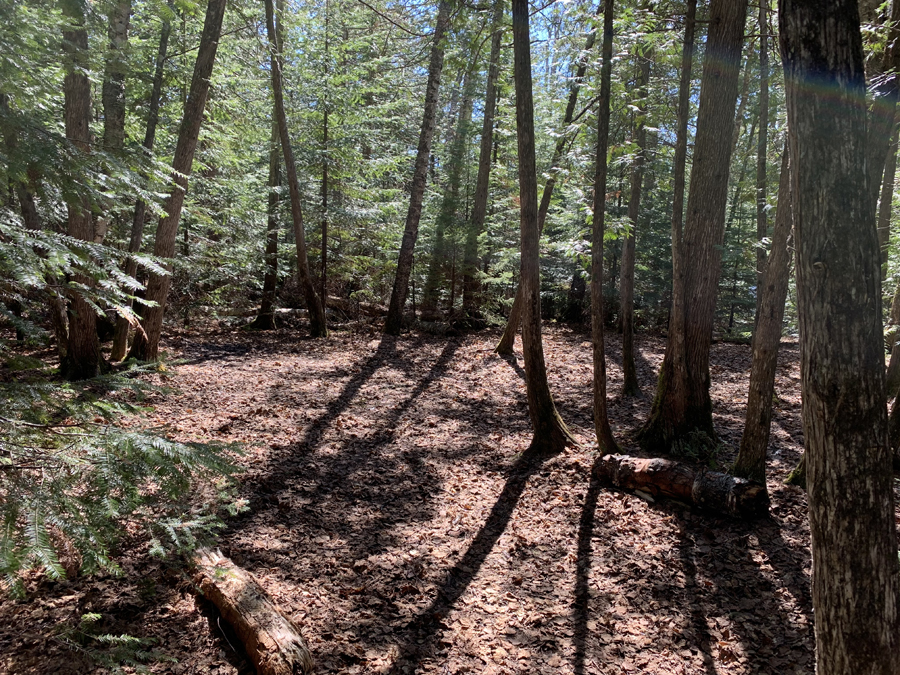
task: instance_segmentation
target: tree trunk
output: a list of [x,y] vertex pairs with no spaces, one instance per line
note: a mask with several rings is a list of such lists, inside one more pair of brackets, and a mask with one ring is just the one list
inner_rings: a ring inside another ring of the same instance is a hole
[[300,190],[284,104],[283,89],[283,58],[282,54],[283,42],[281,31],[282,20],[280,16],[276,18],[273,0],[266,0],[266,18],[269,43],[272,50],[270,64],[275,112],[280,135],[282,154],[285,165],[290,199],[293,230],[296,246],[298,280],[306,302],[310,321],[310,333],[312,337],[327,337],[327,328],[323,304],[316,291],[310,271],[304,230]]
[[462,83],[463,90],[455,132],[449,141],[450,149],[447,164],[448,170],[447,183],[443,191],[443,197],[436,221],[435,238],[428,272],[422,296],[421,309],[423,315],[428,321],[437,318],[439,293],[444,279],[448,255],[447,232],[457,222],[463,173],[465,166],[474,95],[473,86],[475,80],[467,72]]
[[604,0],[600,99],[598,113],[597,148],[595,162],[594,189],[592,228],[591,279],[590,283],[591,301],[592,353],[593,377],[592,395],[594,424],[600,454],[616,452],[618,447],[613,437],[609,422],[606,397],[607,391],[607,379],[605,355],[603,277],[603,256],[608,167],[608,140],[609,136],[614,0]]
[[620,279],[620,312],[622,329],[623,371],[622,396],[639,396],[641,392],[637,377],[634,356],[634,294],[635,272],[635,239],[640,211],[640,205],[644,171],[646,142],[645,122],[647,87],[650,77],[651,57],[647,46],[647,52],[638,57],[640,69],[636,86],[640,102],[634,114],[638,116],[635,132],[635,142],[638,148],[631,166],[631,181],[628,214],[630,229],[626,234],[623,243]]
[[[153,254],[160,258],[170,258],[174,255],[179,222],[202,122],[226,4],[226,0],[209,0],[191,82],[176,145],[172,167],[175,185],[164,203],[165,215],[158,224]],[[146,299],[158,304],[145,310],[144,323],[145,334],[137,333],[129,356],[142,361],[153,361],[157,359],[167,296],[170,285],[170,276],[151,273],[146,292]]]
[[883,286],[886,279],[888,269],[892,206],[896,174],[898,141],[898,132],[900,132],[900,124],[895,123],[893,129],[882,182],[881,193],[878,211],[878,223],[877,227],[879,244],[881,255],[881,278]]
[[725,513],[738,518],[752,518],[765,514],[768,508],[768,496],[763,485],[726,474],[694,468],[686,464],[659,458],[639,458],[620,455],[605,455],[594,464],[593,471],[603,483],[621,488],[638,490],[654,498],[670,498],[695,505],[706,511],[718,514]]
[[265,590],[250,573],[236,565],[217,551],[201,549],[194,558],[197,569],[195,583],[205,598],[214,604],[224,618],[234,629],[259,675],[310,675],[314,669],[311,655],[296,626],[279,609]]
[[422,122],[411,188],[410,201],[397,266],[395,279],[384,329],[386,334],[399,335],[402,327],[403,315],[412,267],[414,250],[420,221],[432,140],[434,132],[441,75],[443,67],[444,55],[443,39],[450,23],[451,0],[441,0],[438,10],[432,45]]
[[532,447],[538,451],[551,453],[561,451],[566,445],[575,445],[576,441],[557,412],[548,384],[541,333],[539,258],[539,239],[533,110],[528,0],[513,0],[512,7],[513,22],[514,66],[520,198],[521,260],[521,283],[524,288],[525,311],[523,321],[523,353],[528,405],[534,432]]
[[277,124],[273,122],[269,156],[269,162],[267,212],[268,212],[265,257],[266,269],[264,279],[261,303],[257,316],[249,327],[256,330],[272,330],[276,329],[274,306],[274,301],[277,282],[278,248],[279,228],[277,214],[279,199],[278,189],[281,185],[279,141]]
[[104,81],[102,88],[102,96],[104,119],[104,146],[107,151],[120,152],[124,146],[125,134],[125,80],[127,73],[127,59],[126,52],[128,41],[128,32],[132,7],[131,0],[118,0],[110,7],[108,21],[108,35],[109,43],[106,58]]
[[[69,22],[67,29],[63,31],[63,48],[67,63],[63,87],[65,102],[65,131],[68,142],[82,152],[89,153],[91,142],[90,133],[91,97],[90,84],[87,73],[89,68],[88,39],[85,14],[86,10],[83,0],[62,0],[63,14]],[[74,292],[69,294],[70,312],[67,356],[61,366],[62,375],[71,381],[95,377],[101,373],[103,364],[96,328],[96,313],[80,293]],[[68,219],[68,236],[85,241],[93,241],[94,236],[90,200],[85,196],[69,198],[67,205]],[[74,282],[88,286],[93,285],[93,280],[85,274],[75,274]]]
[[[154,76],[149,105],[149,111],[143,146],[148,154],[153,150],[156,130],[158,124],[159,112],[168,42],[171,31],[171,22],[166,18],[162,22],[158,52],[155,64]],[[128,250],[131,254],[137,253],[141,250],[145,221],[146,203],[140,198],[135,206]],[[117,317],[110,357],[111,361],[121,361],[126,354],[129,325],[128,320],[121,316]],[[124,271],[127,276],[134,278],[137,273],[137,262],[130,256],[126,261]],[[129,300],[129,308],[133,302]]]
[[789,130],[794,228],[797,251],[797,281],[803,404],[803,424],[806,452],[816,644],[816,672],[820,675],[856,673],[895,675],[900,671],[900,622],[898,618],[898,559],[885,393],[879,259],[875,220],[875,200],[868,189],[865,99],[866,87],[858,10],[856,0],[781,0],[779,13]]
[[494,0],[492,20],[492,37],[484,104],[478,171],[471,217],[468,225],[465,245],[463,269],[463,310],[469,317],[476,317],[479,312],[481,283],[478,273],[478,238],[483,232],[489,194],[494,119],[496,107],[496,86],[499,73],[499,63],[502,35],[502,25],[505,5],[504,0]]
[[738,455],[731,473],[766,485],[766,454],[769,440],[775,377],[790,270],[790,237],[792,228],[789,161],[787,144],[782,159],[776,218],[772,238],[771,251],[767,259],[762,283],[759,287],[759,312],[753,342],[753,355],[745,423]]
[[[560,165],[568,138],[567,130],[573,119],[580,89],[589,61],[589,52],[593,46],[596,34],[592,31],[587,38],[571,86],[562,125],[562,131],[557,139],[550,165],[549,176],[543,190],[538,213],[539,233],[543,231],[557,176],[560,170]],[[516,334],[522,321],[523,311],[523,292],[519,284],[503,335],[495,350],[499,355],[512,355]]]
[[888,400],[896,396],[900,390],[900,284],[898,284],[892,299],[889,318],[889,323],[892,327],[888,334],[888,342],[891,348],[889,364],[887,370],[885,387]]
[[[769,111],[769,71],[767,26],[768,2],[761,1],[759,7],[760,50],[759,55],[760,81],[756,177],[756,207],[757,229],[756,260],[757,284],[756,305],[754,326],[756,326],[761,309],[766,253],[762,243],[768,233],[767,209],[767,162]],[[757,332],[754,328],[754,340]]]
[[709,355],[721,262],[735,104],[737,95],[739,66],[747,5],[746,0],[711,0],[710,23],[702,80],[685,230],[679,248],[684,261],[691,260],[691,265],[684,264],[684,298],[690,298],[690,303],[682,301],[683,318],[679,318],[670,332],[666,355],[684,341],[685,361],[676,365],[673,359],[665,357],[651,414],[640,434],[641,445],[653,452],[681,452],[689,446],[702,454],[715,446],[717,439],[713,426],[710,394]]
[[900,18],[900,1],[892,1],[891,6],[887,42],[882,58],[880,72],[873,73],[872,100],[871,110],[868,119],[867,159],[868,175],[868,194],[874,206],[877,202],[895,123],[896,106],[900,92]]

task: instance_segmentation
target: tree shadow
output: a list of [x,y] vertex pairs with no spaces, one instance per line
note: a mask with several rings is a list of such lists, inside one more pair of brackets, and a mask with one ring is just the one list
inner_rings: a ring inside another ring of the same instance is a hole
[[515,353],[507,355],[500,355],[500,358],[510,365],[515,371],[518,376],[524,381],[526,380],[526,376],[525,372],[523,368],[518,362],[517,357]]
[[580,517],[577,543],[576,564],[576,579],[573,606],[574,634],[573,638],[575,647],[573,667],[575,675],[584,675],[587,652],[588,629],[587,625],[590,608],[589,581],[591,565],[592,549],[591,541],[593,537],[595,514],[601,488],[601,484],[596,472],[592,470],[590,482],[585,498]]
[[423,658],[427,656],[426,647],[444,627],[443,621],[469,587],[506,528],[518,502],[525,490],[529,480],[549,457],[530,446],[511,467],[508,478],[501,493],[495,502],[487,518],[462,557],[446,572],[435,597],[431,603],[408,623],[404,631],[406,635],[400,646],[398,656],[389,672],[397,674],[407,672],[407,668],[418,666]]

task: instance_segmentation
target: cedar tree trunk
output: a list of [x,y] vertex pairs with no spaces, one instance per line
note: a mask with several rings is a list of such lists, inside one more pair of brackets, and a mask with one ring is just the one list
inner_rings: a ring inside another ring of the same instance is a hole
[[865,99],[866,88],[858,8],[855,0],[781,0],[779,4],[781,43],[784,61],[789,131],[801,357],[804,432],[813,572],[812,600],[815,613],[816,671],[819,675],[856,674],[896,675],[900,670],[900,623],[898,619],[898,557],[885,394],[879,259],[875,220],[875,201],[868,190]]
[[[589,60],[589,52],[593,47],[596,33],[592,31],[586,39],[571,86],[562,125],[562,129],[556,143],[550,164],[549,175],[542,194],[538,214],[539,233],[543,230],[561,163],[569,137],[567,131],[574,117],[579,91],[584,78]],[[495,350],[499,355],[512,355],[516,334],[522,321],[523,311],[523,296],[520,284],[517,290],[507,321],[503,335]]]
[[298,280],[308,309],[310,324],[310,333],[312,337],[327,337],[327,328],[323,300],[318,297],[310,271],[304,230],[300,190],[284,105],[282,72],[283,68],[281,24],[281,17],[276,20],[273,0],[265,0],[265,5],[268,39],[272,50],[270,64],[276,119],[280,134],[282,154],[284,159],[290,199],[293,230],[296,244]]
[[[670,328],[667,348],[650,417],[640,433],[640,443],[651,452],[681,452],[687,443],[702,452],[714,445],[717,438],[713,427],[710,394],[709,356],[721,262],[734,115],[747,4],[746,0],[711,0],[710,25],[706,46],[685,228],[680,245],[684,278],[684,300],[679,310],[684,313]],[[681,348],[678,343],[684,340],[684,364],[677,364],[667,353]]]
[[[149,105],[149,111],[143,146],[149,155],[153,148],[158,121],[165,63],[171,28],[170,20],[166,17],[162,22],[158,52],[155,64],[154,76]],[[135,205],[128,249],[129,253],[137,253],[141,250],[145,222],[146,202],[140,198]],[[114,361],[121,361],[126,353],[129,322],[123,317],[117,316],[110,357]],[[134,278],[137,273],[137,262],[129,257],[126,261],[124,271],[127,276]]]
[[533,110],[528,4],[528,0],[512,0],[517,133],[519,167],[521,250],[521,283],[524,288],[525,310],[523,321],[523,353],[529,411],[534,431],[532,447],[538,451],[551,453],[561,451],[566,445],[575,445],[576,441],[557,412],[548,384],[541,334],[539,259],[539,239]]
[[771,251],[767,257],[762,283],[759,287],[759,312],[753,341],[751,370],[745,423],[738,455],[732,473],[766,485],[766,453],[769,440],[775,377],[790,270],[790,237],[792,229],[789,160],[789,152],[786,144],[782,159],[775,224],[772,236]]
[[478,316],[481,284],[478,274],[478,238],[482,234],[488,204],[494,119],[496,107],[497,84],[504,12],[504,0],[494,0],[492,22],[492,38],[489,64],[485,95],[478,170],[472,210],[465,243],[463,270],[463,310],[470,317]]
[[609,425],[606,396],[607,382],[604,335],[603,270],[603,253],[608,166],[607,162],[609,129],[614,0],[604,0],[601,79],[598,115],[597,147],[595,165],[592,231],[591,280],[591,310],[593,385],[592,389],[595,430],[600,454],[616,452],[618,448]]
[[432,141],[435,125],[441,76],[444,58],[443,37],[449,26],[451,7],[450,0],[441,0],[438,10],[432,45],[422,122],[411,188],[410,201],[397,266],[394,284],[384,330],[388,334],[397,335],[401,332],[403,315],[412,267],[414,251],[421,215]]
[[[63,15],[71,22],[63,34],[63,49],[66,61],[66,73],[63,84],[65,104],[65,130],[67,141],[82,152],[89,153],[91,142],[90,134],[91,96],[90,84],[87,73],[89,67],[88,50],[88,37],[85,18],[86,8],[83,0],[62,0]],[[103,364],[96,328],[96,313],[80,293],[74,292],[69,295],[70,307],[68,348],[65,360],[61,365],[61,372],[67,379],[77,380],[95,377],[101,373]],[[67,204],[69,237],[86,241],[93,241],[93,231],[90,202],[87,197],[71,197]],[[75,274],[74,281],[79,284],[92,285],[93,281],[85,275]]]
[[646,142],[645,119],[645,102],[650,75],[650,61],[649,52],[638,56],[640,67],[636,85],[640,102],[635,113],[638,117],[634,138],[637,148],[631,168],[631,178],[630,195],[627,214],[630,224],[630,231],[626,233],[622,249],[622,259],[620,271],[620,294],[623,360],[623,396],[639,396],[641,392],[637,377],[634,356],[634,293],[635,271],[635,238],[640,210],[640,205],[644,171]]
[[[174,255],[178,227],[201,126],[227,0],[209,0],[191,82],[176,145],[172,167],[175,185],[164,203],[165,215],[158,224],[154,249],[154,255],[161,258],[170,258]],[[144,323],[145,334],[137,333],[129,356],[142,361],[152,361],[157,359],[163,319],[170,282],[170,276],[151,273],[147,287],[146,299],[158,304],[145,310]]]

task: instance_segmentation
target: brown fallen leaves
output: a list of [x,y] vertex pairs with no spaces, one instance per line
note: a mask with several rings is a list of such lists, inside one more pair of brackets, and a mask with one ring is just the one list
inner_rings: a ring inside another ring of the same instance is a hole
[[[813,669],[808,539],[804,495],[779,483],[798,458],[801,440],[796,344],[787,344],[778,377],[771,466],[772,518],[751,524],[692,514],[686,506],[607,490],[591,482],[590,350],[583,333],[551,328],[545,335],[551,385],[563,416],[585,445],[548,460],[528,455],[530,435],[521,369],[493,355],[494,333],[458,338],[411,336],[386,341],[336,331],[329,341],[302,341],[292,329],[257,335],[231,332],[184,333],[169,341],[169,348],[189,361],[167,373],[178,392],[159,396],[147,424],[165,424],[178,438],[234,440],[247,444],[242,490],[252,510],[232,522],[218,544],[225,554],[250,571],[300,627],[321,673],[807,673]],[[137,548],[125,558],[134,575],[121,579],[82,579],[57,585],[33,578],[30,602],[0,604],[0,673],[91,672],[87,663],[65,658],[65,648],[47,640],[53,625],[90,610],[102,613],[111,631],[159,638],[158,648],[178,661],[154,663],[153,673],[252,673],[208,609],[194,602],[182,573],[152,562]],[[750,362],[748,347],[720,344],[713,347],[716,421],[724,441],[738,444]],[[614,431],[626,452],[637,453],[631,437],[648,413],[649,399],[613,399],[610,408]],[[638,341],[638,372],[644,392],[652,392],[664,342],[653,337]],[[620,388],[618,343],[609,344],[611,393]]]

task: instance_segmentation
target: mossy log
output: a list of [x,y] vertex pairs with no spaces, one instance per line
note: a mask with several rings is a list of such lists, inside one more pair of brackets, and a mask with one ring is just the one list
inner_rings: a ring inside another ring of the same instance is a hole
[[217,551],[202,548],[195,556],[194,561],[197,567],[196,583],[205,597],[216,606],[224,618],[233,628],[255,666],[259,675],[306,675],[313,672],[312,658],[296,626],[284,616],[266,592],[249,572],[237,566],[229,559]]
[[752,518],[766,513],[768,509],[768,496],[764,487],[760,484],[726,474],[696,468],[680,462],[658,458],[639,458],[622,455],[607,455],[598,459],[593,468],[597,476],[605,484],[621,488],[640,490],[652,496],[676,499],[696,506],[708,512],[723,513],[739,518]]

